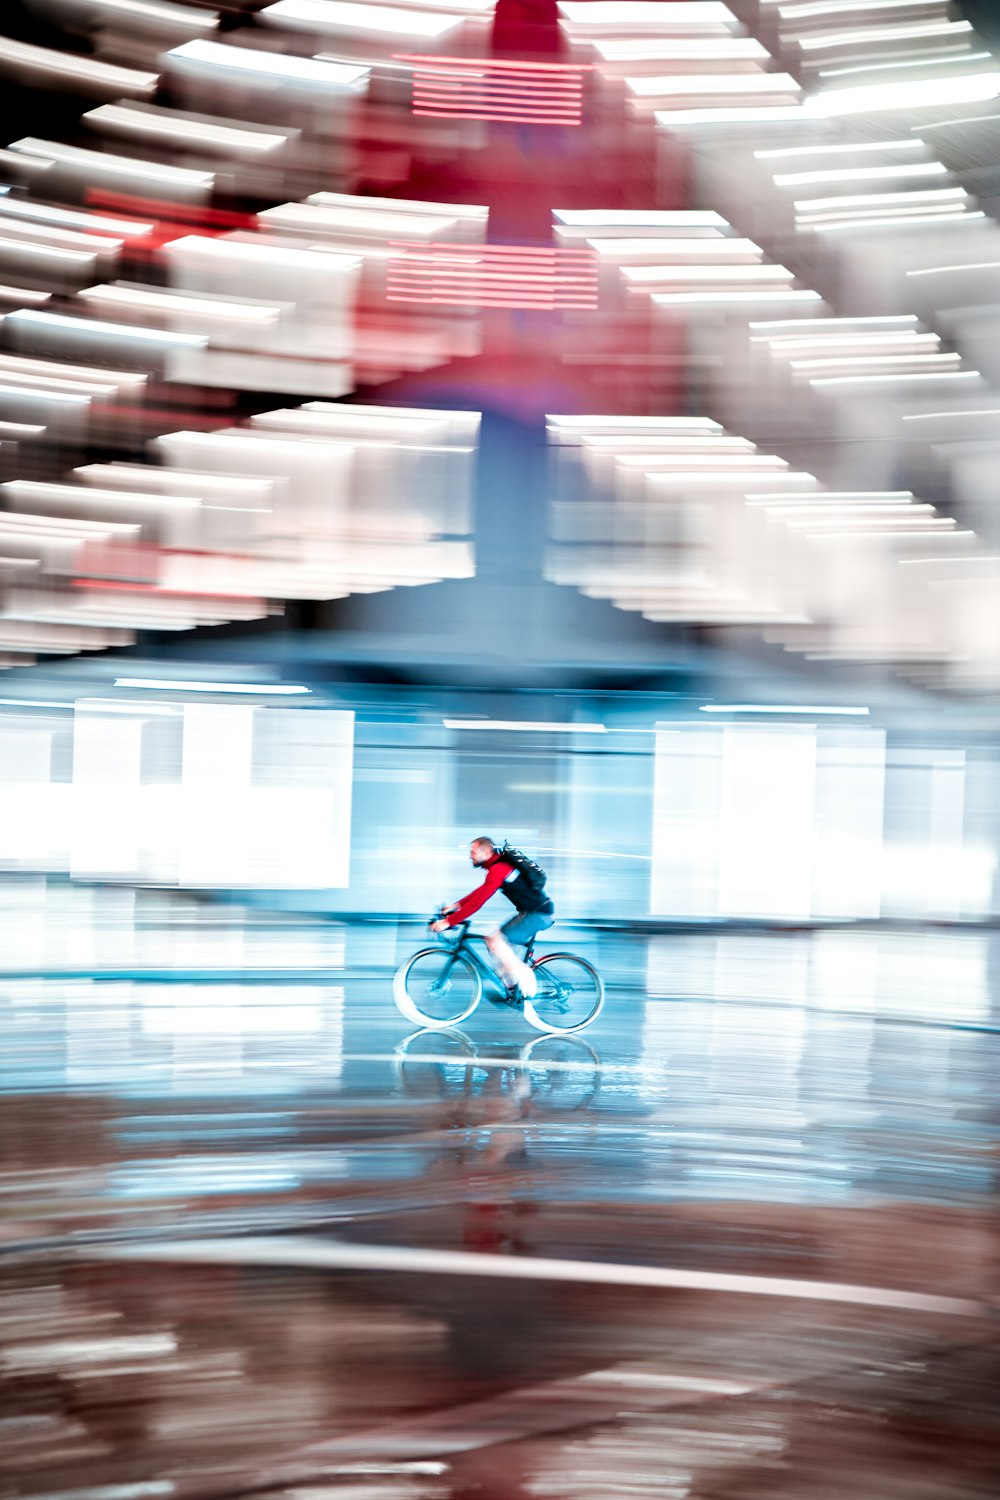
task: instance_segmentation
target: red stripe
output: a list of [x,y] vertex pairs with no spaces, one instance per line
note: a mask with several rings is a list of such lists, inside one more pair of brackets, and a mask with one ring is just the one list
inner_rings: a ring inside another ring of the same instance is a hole
[[596,308],[598,301],[598,262],[591,251],[565,250],[539,246],[418,244],[402,242],[389,246],[399,251],[387,265],[387,300],[391,302],[415,302],[436,305],[454,304],[515,309]]
[[534,74],[579,74],[595,71],[592,65],[531,62],[518,60],[455,58],[439,55],[395,54],[392,60],[411,63],[416,66],[429,65],[435,68],[448,69],[470,68],[481,71],[488,70],[502,70]]
[[461,119],[513,124],[539,125],[546,124],[565,126],[582,126],[582,113],[577,115],[559,115],[540,113],[532,113],[522,110],[510,112],[480,108],[461,108],[449,109],[441,106],[422,108],[415,108],[411,111],[414,117],[446,119]]
[[577,86],[569,86],[539,89],[535,88],[525,89],[523,85],[505,80],[488,78],[472,80],[464,80],[429,74],[416,74],[414,81],[414,92],[443,92],[469,98],[484,94],[496,95],[528,103],[539,101],[574,101],[582,98],[582,89]]
[[420,55],[398,54],[395,59],[413,64],[413,114],[425,117],[480,119],[511,123],[576,125],[582,123],[583,74],[593,70],[587,65],[535,63],[494,59],[466,59]]

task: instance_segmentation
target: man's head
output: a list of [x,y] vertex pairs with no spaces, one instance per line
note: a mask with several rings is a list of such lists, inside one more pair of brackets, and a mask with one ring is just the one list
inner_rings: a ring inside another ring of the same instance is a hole
[[496,852],[496,848],[492,840],[486,837],[480,837],[472,841],[470,848],[470,859],[474,866],[481,867],[485,865],[492,859]]

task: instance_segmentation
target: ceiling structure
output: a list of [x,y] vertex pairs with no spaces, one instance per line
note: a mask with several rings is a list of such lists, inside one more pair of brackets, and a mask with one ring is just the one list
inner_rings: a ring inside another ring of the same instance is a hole
[[0,151],[0,658],[13,671],[60,655],[226,638],[302,654],[324,668],[516,682],[526,673],[607,684],[743,661],[774,672],[988,698],[1000,688],[1000,531],[993,479],[1000,448],[1000,151],[1000,65],[974,21],[940,0],[676,0],[672,3],[285,0],[241,10],[169,0],[21,0],[0,39],[0,65],[25,128]]

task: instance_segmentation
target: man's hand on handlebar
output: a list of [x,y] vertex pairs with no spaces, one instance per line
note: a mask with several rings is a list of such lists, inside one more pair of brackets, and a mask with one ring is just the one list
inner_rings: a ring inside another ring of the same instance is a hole
[[450,925],[444,918],[455,910],[455,905],[440,907],[441,916],[435,921],[430,924],[430,932],[439,933],[448,930]]

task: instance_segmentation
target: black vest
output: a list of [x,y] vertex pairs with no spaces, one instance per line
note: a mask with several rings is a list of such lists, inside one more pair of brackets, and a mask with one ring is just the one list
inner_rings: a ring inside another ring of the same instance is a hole
[[[519,912],[548,914],[554,912],[554,904],[546,894],[544,888],[540,888],[530,882],[520,870],[515,866],[500,888],[503,894]],[[503,851],[497,854],[497,862],[510,862]]]

